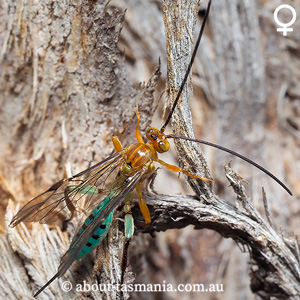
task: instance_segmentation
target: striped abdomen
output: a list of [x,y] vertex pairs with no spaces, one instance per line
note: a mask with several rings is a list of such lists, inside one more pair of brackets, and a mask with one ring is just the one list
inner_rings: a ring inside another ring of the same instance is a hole
[[[89,253],[104,239],[107,234],[112,221],[113,214],[113,210],[109,215],[104,221],[95,231],[81,251],[76,258],[76,260],[79,259]],[[86,229],[91,222],[99,215],[102,209],[111,199],[107,197],[99,204],[97,206],[92,212],[86,219],[81,227],[73,238],[70,248],[72,247],[72,245],[80,236]]]

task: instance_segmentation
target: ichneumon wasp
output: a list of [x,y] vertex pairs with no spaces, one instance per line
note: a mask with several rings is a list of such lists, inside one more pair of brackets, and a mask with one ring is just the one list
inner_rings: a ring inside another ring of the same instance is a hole
[[167,139],[182,139],[214,147],[239,157],[264,172],[278,183],[290,194],[290,190],[276,177],[256,163],[242,155],[218,145],[197,139],[169,134],[165,134],[165,130],[171,119],[185,85],[198,49],[211,5],[210,0],[188,68],[170,112],[161,129],[152,127],[148,128],[146,135],[148,142],[145,142],[139,130],[139,113],[136,107],[137,123],[135,131],[137,142],[124,148],[117,137],[113,136],[112,140],[116,153],[97,164],[69,178],[65,178],[52,185],[48,190],[31,200],[15,215],[10,224],[11,228],[22,222],[34,222],[47,223],[59,217],[64,210],[72,217],[79,201],[85,203],[87,217],[73,238],[67,251],[62,258],[58,271],[35,295],[36,296],[40,293],[53,281],[64,274],[74,261],[82,257],[93,250],[104,238],[107,234],[113,218],[114,211],[123,200],[124,206],[124,224],[126,244],[125,250],[134,234],[134,223],[131,211],[135,189],[138,198],[139,206],[147,225],[151,223],[151,217],[146,203],[143,198],[143,190],[148,178],[156,171],[155,162],[171,171],[180,173],[209,182],[211,178],[204,178],[190,173],[176,166],[168,164],[159,158],[159,154],[166,152],[171,148]]

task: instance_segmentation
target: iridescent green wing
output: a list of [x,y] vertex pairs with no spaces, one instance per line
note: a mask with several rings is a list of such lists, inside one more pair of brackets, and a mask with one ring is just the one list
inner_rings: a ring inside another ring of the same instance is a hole
[[107,179],[119,165],[122,159],[123,151],[120,151],[97,164],[69,178],[65,178],[52,185],[48,190],[34,198],[25,205],[20,210],[13,218],[10,224],[11,228],[17,225],[21,222],[35,222],[46,223],[54,221],[57,217],[67,218],[67,215],[72,215],[78,201],[83,200],[89,203],[93,203],[99,199],[99,197],[109,189],[106,183]]

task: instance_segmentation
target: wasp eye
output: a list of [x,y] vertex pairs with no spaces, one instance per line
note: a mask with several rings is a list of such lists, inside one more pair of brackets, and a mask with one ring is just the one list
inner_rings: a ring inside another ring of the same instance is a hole
[[159,134],[159,130],[157,128],[151,127],[147,129],[146,135],[147,139],[153,142],[157,140],[159,135],[157,134]]
[[162,152],[167,152],[169,150],[170,146],[169,142],[167,140],[164,142],[165,141],[160,141],[158,144],[159,147]]
[[157,136],[158,138],[157,134],[151,134],[151,137],[154,141],[157,140]]

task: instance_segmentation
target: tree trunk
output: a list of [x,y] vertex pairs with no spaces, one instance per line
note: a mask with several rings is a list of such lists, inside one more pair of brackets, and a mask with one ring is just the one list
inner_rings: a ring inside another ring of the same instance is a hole
[[[250,299],[249,278],[252,292],[264,299],[276,298],[280,299],[297,298],[300,293],[300,272],[298,243],[289,232],[299,233],[299,205],[295,205],[300,194],[299,185],[300,90],[296,87],[299,80],[299,43],[300,21],[294,23],[294,32],[285,37],[276,31],[272,13],[279,4],[269,1],[228,1],[214,0],[207,28],[194,64],[193,95],[190,77],[167,132],[205,139],[227,147],[245,155],[261,164],[289,185],[295,196],[290,197],[268,177],[247,164],[216,150],[204,148],[207,164],[198,144],[178,141],[175,146],[180,165],[188,171],[214,179],[213,185],[187,178],[192,190],[187,188],[184,180],[169,172],[159,174],[154,183],[154,190],[145,191],[152,218],[151,231],[155,238],[141,232],[146,232],[138,207],[133,209],[137,233],[129,249],[132,272],[126,274],[126,283],[171,283],[175,289],[178,283],[220,283],[224,285],[224,293],[201,293],[200,297],[224,299]],[[166,112],[173,102],[189,62],[194,42],[194,30],[198,34],[204,6],[197,16],[199,1],[124,1],[26,2],[5,0],[1,5],[0,61],[1,65],[0,103],[1,145],[0,194],[4,229],[1,238],[1,297],[8,299],[30,299],[34,292],[56,273],[60,258],[68,248],[80,216],[74,219],[65,232],[58,227],[36,224],[11,229],[7,226],[16,210],[16,202],[25,203],[61,178],[75,174],[108,156],[112,151],[111,136],[118,132],[124,146],[135,142],[134,130],[136,125],[134,106],[139,105],[142,134],[153,120],[160,128],[163,111],[161,96],[166,80],[165,107]],[[64,276],[39,295],[40,299],[94,299],[115,299],[122,296],[118,290],[81,292],[75,290],[76,284],[88,283],[115,284],[120,283],[123,235],[116,220],[105,240],[94,253],[75,263]],[[131,298],[148,299],[199,299],[199,293],[165,293],[133,293]],[[61,288],[66,280],[71,282],[73,288],[68,294]],[[230,243],[214,233],[196,229],[211,229],[224,237],[230,237],[235,243]],[[231,159],[238,176],[229,166],[221,167]],[[175,191],[191,194],[194,190],[195,196],[173,195]],[[240,175],[250,182],[246,190]],[[236,245],[240,245],[250,256],[241,253]],[[266,191],[266,198],[261,193],[262,185]],[[153,115],[157,105],[159,118]],[[174,158],[162,156],[168,162]],[[160,81],[159,59],[162,75]]]

